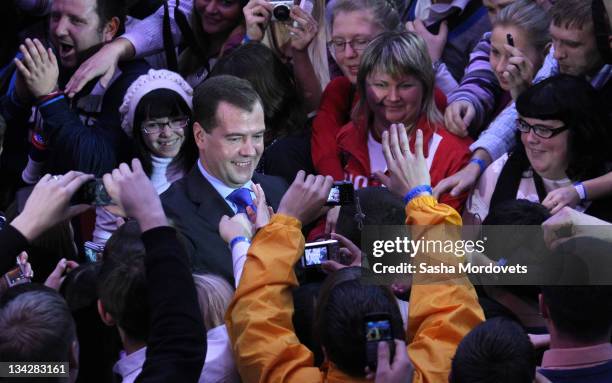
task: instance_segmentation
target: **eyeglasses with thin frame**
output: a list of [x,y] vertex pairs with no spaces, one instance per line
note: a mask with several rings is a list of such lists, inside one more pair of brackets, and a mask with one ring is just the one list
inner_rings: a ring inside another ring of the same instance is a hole
[[351,49],[355,51],[359,51],[360,52],[366,49],[371,40],[367,38],[358,38],[351,40],[344,40],[339,38],[337,39],[333,39],[328,42],[328,47],[332,50],[337,54],[340,53],[344,53],[346,49],[346,45],[350,45]]
[[531,125],[524,120],[519,118],[517,121],[517,126],[519,131],[523,133],[529,133],[530,130],[533,130],[535,135],[541,138],[550,138],[555,136],[569,129],[568,124],[558,128],[552,129],[538,125]]
[[165,126],[169,126],[171,130],[176,131],[180,131],[186,127],[189,121],[188,117],[176,117],[163,122],[159,121],[144,121],[141,127],[143,132],[147,134],[157,134],[161,133]]

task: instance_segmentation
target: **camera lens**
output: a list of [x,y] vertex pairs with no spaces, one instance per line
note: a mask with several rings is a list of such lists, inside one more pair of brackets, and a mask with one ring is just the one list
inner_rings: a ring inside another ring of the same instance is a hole
[[281,21],[288,21],[290,18],[290,10],[288,6],[283,4],[281,4],[276,6],[273,10],[273,14],[276,20]]

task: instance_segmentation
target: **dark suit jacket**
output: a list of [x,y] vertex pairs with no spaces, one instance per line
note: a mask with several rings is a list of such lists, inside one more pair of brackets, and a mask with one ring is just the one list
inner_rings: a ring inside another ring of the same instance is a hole
[[[220,236],[218,230],[219,221],[223,215],[233,216],[234,212],[227,203],[201,173],[196,164],[186,176],[173,184],[168,190],[161,195],[162,203],[167,216],[175,227],[186,237],[187,252],[191,258],[192,268],[195,272],[215,273],[223,277],[233,285],[233,269],[231,253],[227,245]],[[282,178],[254,173],[252,181],[261,185],[265,193],[267,202],[276,211],[283,195],[287,189],[287,185]]]

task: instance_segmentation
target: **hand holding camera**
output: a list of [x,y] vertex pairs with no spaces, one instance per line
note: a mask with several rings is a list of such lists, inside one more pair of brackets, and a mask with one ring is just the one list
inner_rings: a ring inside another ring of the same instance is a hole
[[319,176],[310,175],[306,176],[305,172],[300,169],[294,181],[283,197],[278,208],[278,213],[294,217],[304,224],[308,224],[321,215],[326,212],[328,208],[324,207],[333,184],[333,177],[318,175]]
[[243,13],[245,18],[246,34],[249,40],[258,42],[262,40],[273,10],[273,4],[265,0],[250,0],[243,9]]
[[[305,8],[295,6],[290,9],[289,18],[294,21],[289,27],[291,38],[291,46],[294,51],[305,51],[317,34],[319,27],[317,21],[312,17],[310,12]],[[308,3],[313,4],[308,0],[302,0],[302,3]]]
[[120,209],[124,212],[126,216],[135,218],[138,222],[143,233],[144,232],[155,227],[168,225],[159,197],[151,182],[143,170],[139,159],[133,159],[132,164],[132,170],[128,165],[123,163],[110,174],[105,174],[103,178],[105,188],[112,199]]
[[363,253],[359,247],[347,238],[337,233],[332,233],[331,238],[339,243],[338,255],[334,258],[331,258],[322,263],[322,269],[329,273],[336,271],[342,268],[356,266],[361,266]]
[[79,188],[94,177],[89,175],[80,172],[71,171],[62,176],[56,176],[46,175],[37,183],[29,197],[21,214],[12,221],[11,225],[21,232],[22,235],[29,241],[34,239],[46,230],[58,223],[68,219],[87,210],[91,206],[82,204],[70,206],[72,197]]

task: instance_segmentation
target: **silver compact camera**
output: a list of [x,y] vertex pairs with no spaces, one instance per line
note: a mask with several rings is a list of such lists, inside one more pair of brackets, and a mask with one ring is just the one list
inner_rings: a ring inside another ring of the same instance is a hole
[[274,21],[286,22],[290,20],[290,11],[294,4],[293,0],[274,0],[269,2],[273,5],[272,15],[271,20]]

